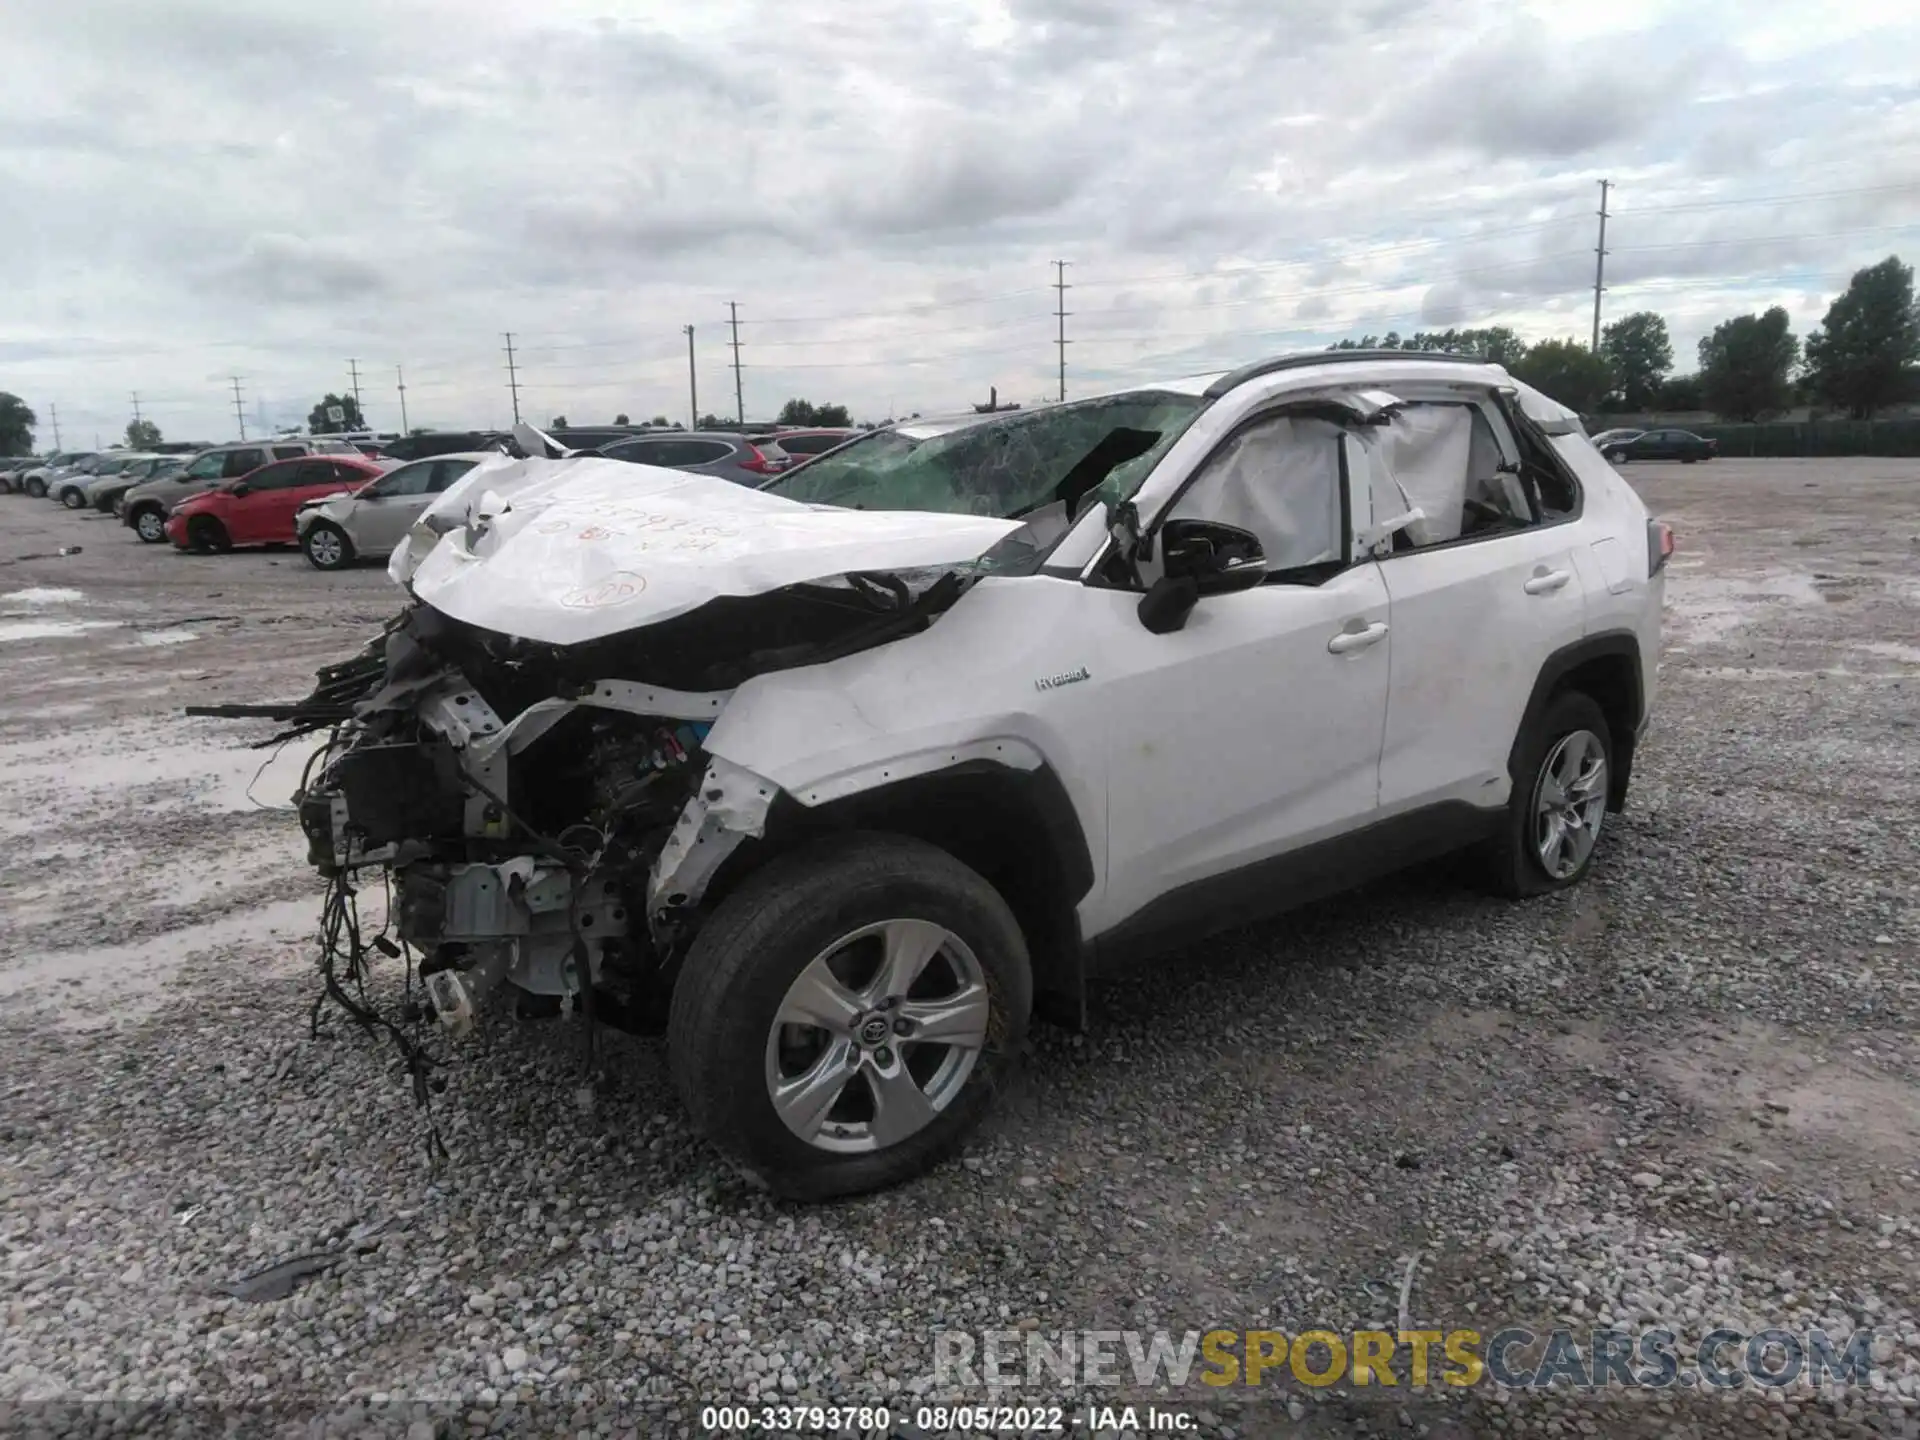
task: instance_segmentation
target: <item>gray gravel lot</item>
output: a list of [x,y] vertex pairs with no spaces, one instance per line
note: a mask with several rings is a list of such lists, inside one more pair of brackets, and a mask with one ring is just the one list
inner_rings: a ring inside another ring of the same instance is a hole
[[[290,551],[190,558],[139,544],[117,524],[10,495],[0,505],[0,1428],[244,1420],[305,1433],[697,1433],[701,1404],[769,1400],[891,1404],[988,1396],[932,1384],[933,1334],[944,1329],[1391,1327],[1411,1260],[1410,1320],[1430,1329],[1662,1324],[1694,1340],[1715,1326],[1878,1332],[1871,1388],[1582,1393],[1430,1389],[1189,1388],[1159,1398],[1213,1434],[1920,1435],[1920,461],[1847,460],[1632,467],[1626,474],[1678,531],[1659,704],[1628,814],[1612,818],[1591,884],[1519,907],[1475,896],[1439,867],[1225,937],[1098,988],[1086,1036],[1040,1028],[1020,1081],[961,1159],[909,1188],[831,1207],[791,1208],[745,1188],[688,1134],[657,1043],[609,1036],[610,1083],[586,1106],[577,1028],[494,1025],[448,1053],[432,1112],[452,1158],[436,1168],[394,1047],[327,1011],[309,1039],[317,889],[284,798],[298,764],[238,748],[264,729],[179,718],[186,703],[295,696],[394,608],[379,568],[322,576]],[[216,1289],[274,1262],[320,1252],[324,1267],[281,1300],[247,1303]],[[1028,1403],[1114,1403],[1135,1391],[1048,1385],[1010,1395]]]

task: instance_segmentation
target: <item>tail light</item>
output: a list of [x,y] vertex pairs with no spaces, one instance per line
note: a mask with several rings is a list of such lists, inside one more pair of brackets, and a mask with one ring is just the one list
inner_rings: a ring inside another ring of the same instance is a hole
[[1647,522],[1648,545],[1649,579],[1658,574],[1671,557],[1675,549],[1675,536],[1672,528],[1663,522],[1651,519]]
[[738,462],[743,469],[760,474],[774,474],[777,467],[765,454],[752,444],[743,444],[744,457]]

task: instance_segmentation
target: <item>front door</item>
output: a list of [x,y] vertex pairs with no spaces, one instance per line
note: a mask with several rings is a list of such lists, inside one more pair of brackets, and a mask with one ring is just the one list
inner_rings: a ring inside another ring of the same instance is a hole
[[1252,590],[1200,599],[1181,630],[1151,635],[1138,619],[1139,594],[1090,588],[1086,602],[1108,673],[1108,881],[1093,928],[1106,930],[1158,901],[1161,917],[1193,904],[1203,912],[1265,908],[1256,892],[1269,859],[1366,824],[1374,813],[1389,680],[1388,592],[1376,562],[1342,563],[1351,546],[1344,516],[1338,429],[1280,417],[1253,421],[1222,444],[1168,514],[1235,524],[1256,534],[1270,567],[1268,582]]

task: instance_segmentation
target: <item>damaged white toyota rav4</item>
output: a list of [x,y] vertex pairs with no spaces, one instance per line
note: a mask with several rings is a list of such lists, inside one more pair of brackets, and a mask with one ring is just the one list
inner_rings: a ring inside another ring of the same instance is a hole
[[[896,426],[857,440],[760,488],[592,457],[485,460],[425,512],[390,565],[411,602],[361,656],[325,671],[307,701],[258,710],[332,736],[299,796],[314,863],[333,881],[331,934],[355,889],[387,872],[394,929],[443,1023],[460,1030],[490,1002],[666,1031],[676,1083],[699,1128],[737,1164],[779,1192],[808,1199],[864,1191],[921,1172],[978,1122],[1021,1048],[1031,1010],[1076,1020],[1094,968],[1273,912],[1423,857],[1471,846],[1494,888],[1521,897],[1579,881],[1609,810],[1622,806],[1652,697],[1668,533],[1594,449],[1571,412],[1491,366],[1452,357],[1359,352],[1292,357],[1045,408]],[[370,958],[353,930],[349,966]]]

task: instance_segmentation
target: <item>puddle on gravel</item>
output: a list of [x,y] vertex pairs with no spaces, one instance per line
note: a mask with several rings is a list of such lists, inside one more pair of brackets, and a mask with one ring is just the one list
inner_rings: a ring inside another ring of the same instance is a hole
[[1675,649],[1715,643],[1761,618],[1779,605],[1808,606],[1825,604],[1826,597],[1811,575],[1789,571],[1778,571],[1743,577],[1710,576],[1689,572],[1694,567],[1677,565],[1668,580],[1665,607],[1680,629],[1682,642]]
[[38,607],[79,603],[85,599],[84,592],[76,589],[56,587],[28,587],[0,595],[0,603]]
[[[311,958],[306,945],[317,927],[321,902],[316,895],[285,900],[130,944],[45,952],[0,972],[0,1001],[24,1000],[65,1012],[61,1023],[83,1025],[137,1019],[157,1008],[170,981],[192,957],[226,947],[248,946],[253,952],[247,963],[269,973],[290,974]],[[363,907],[363,919],[379,924],[375,907]]]
[[0,621],[0,642],[64,638],[90,631],[106,628],[118,628],[118,622],[109,621],[47,620]]

